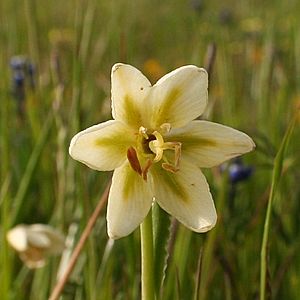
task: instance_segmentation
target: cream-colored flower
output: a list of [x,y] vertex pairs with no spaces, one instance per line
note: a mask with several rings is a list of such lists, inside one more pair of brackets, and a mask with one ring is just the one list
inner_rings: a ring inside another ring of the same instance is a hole
[[64,237],[50,226],[41,224],[27,225],[19,225],[8,231],[7,235],[7,239],[10,245],[18,252],[21,259],[29,268],[37,268],[41,267],[45,265],[45,261],[48,255],[54,255],[59,254],[63,251],[65,242],[64,241]]
[[250,137],[239,131],[213,122],[194,120],[197,116],[202,115],[207,103],[208,76],[206,70],[190,65],[179,68],[161,78],[153,87],[146,77],[138,70],[130,65],[117,64],[112,67],[112,113],[113,119],[88,128],[74,136],[70,145],[69,152],[72,157],[93,169],[103,171],[114,170],[108,202],[107,218],[108,224],[108,235],[112,238],[119,238],[130,234],[143,220],[150,210],[153,201],[157,202],[161,207],[193,231],[200,232],[208,231],[215,225],[217,217],[209,187],[201,169],[215,166],[229,159],[250,151],[255,147]]

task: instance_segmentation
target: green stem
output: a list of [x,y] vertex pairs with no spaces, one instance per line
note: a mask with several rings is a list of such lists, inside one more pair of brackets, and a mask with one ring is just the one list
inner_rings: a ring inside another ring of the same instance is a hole
[[141,233],[141,268],[142,268],[141,272],[142,294],[142,300],[154,300],[154,275],[153,277],[154,272],[153,267],[153,244],[152,213],[152,209],[150,211],[140,227]]
[[261,255],[260,278],[260,300],[266,300],[266,291],[268,260],[268,246],[271,217],[272,205],[282,172],[285,153],[294,127],[297,116],[296,114],[293,119],[292,119],[283,139],[274,161],[274,166],[272,176],[271,190],[269,196],[267,210],[266,214],[263,234],[261,250]]
[[269,233],[271,214],[272,204],[274,196],[274,180],[271,189],[270,197],[269,197],[266,215],[264,227],[262,243],[261,250],[261,258],[260,279],[260,300],[265,300],[266,294],[266,287],[267,267],[267,255],[268,257],[267,249]]

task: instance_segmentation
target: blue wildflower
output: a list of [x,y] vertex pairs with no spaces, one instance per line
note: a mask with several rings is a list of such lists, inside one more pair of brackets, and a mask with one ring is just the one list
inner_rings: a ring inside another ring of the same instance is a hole
[[244,181],[251,177],[251,176],[253,173],[253,168],[250,166],[245,166],[241,160],[236,160],[231,164],[229,165],[228,170],[230,182],[233,184],[235,184],[239,182]]

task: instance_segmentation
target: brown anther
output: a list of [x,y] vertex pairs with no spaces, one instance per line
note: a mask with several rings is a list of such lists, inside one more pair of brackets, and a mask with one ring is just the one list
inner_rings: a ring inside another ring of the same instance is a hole
[[177,142],[179,143],[175,146],[174,151],[175,149],[175,168],[178,169],[179,169],[180,158],[181,156],[181,146],[182,146],[180,142]]
[[130,164],[133,170],[138,173],[138,174],[142,176],[143,173],[142,170],[140,163],[138,159],[136,150],[132,147],[129,147],[127,151],[127,157]]

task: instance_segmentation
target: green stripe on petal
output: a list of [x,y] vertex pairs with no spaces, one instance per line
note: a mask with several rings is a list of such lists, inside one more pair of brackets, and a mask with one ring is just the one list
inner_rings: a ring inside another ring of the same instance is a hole
[[155,127],[157,127],[161,125],[162,124],[172,122],[172,120],[170,115],[169,113],[171,109],[172,111],[172,107],[181,94],[181,90],[179,88],[175,88],[171,90],[170,90],[163,100],[162,99],[162,104],[155,113],[155,123],[156,121]]
[[217,143],[212,139],[196,136],[190,135],[189,136],[188,133],[186,135],[178,136],[172,136],[172,138],[169,137],[164,140],[169,141],[178,141],[182,143],[182,150],[193,147],[212,147],[217,145]]
[[179,171],[175,173],[171,173],[162,169],[156,165],[150,169],[152,176],[155,199],[160,206],[166,211],[173,216],[190,229],[197,232],[204,232],[210,230],[215,225],[217,217],[214,204],[205,178],[200,169],[191,162],[187,160],[181,159],[180,167]]
[[124,179],[124,183],[122,189],[122,200],[127,202],[134,193],[134,189],[136,184],[138,184],[138,182],[142,180],[142,178],[137,172],[136,173],[128,163],[124,168],[124,173],[125,171],[126,175]]
[[202,168],[208,168],[216,166],[227,160],[248,152],[252,151],[255,145],[250,137],[244,133],[235,129],[219,124],[207,121],[194,120],[184,127],[172,130],[171,132],[164,137],[166,141],[178,142],[182,143],[182,156],[187,157],[197,165]]
[[135,143],[135,136],[133,131],[122,123],[114,120],[111,120],[94,126],[80,132],[74,136],[71,142],[69,150],[70,155],[75,159],[85,164],[91,168],[102,171],[112,170],[120,166],[126,159],[127,149]]
[[137,106],[132,97],[128,95],[125,95],[124,98],[124,112],[123,119],[122,121],[131,126],[135,128],[140,128],[138,127],[142,126],[142,119],[140,111]]
[[151,87],[151,84],[147,78],[138,70],[132,66],[119,63],[113,66],[111,75],[112,77],[112,112],[113,118],[129,125],[137,129],[141,126],[145,126],[148,124],[142,124],[142,115],[144,122],[149,110],[150,109],[145,109],[145,105],[147,105],[147,101],[145,101]]
[[124,133],[120,132],[113,133],[109,136],[105,136],[97,138],[96,138],[94,142],[95,146],[104,147],[112,147],[110,146],[118,147],[120,151],[125,152],[123,151],[127,151],[129,145],[133,144],[134,139],[134,135],[133,133],[131,134],[132,138],[130,140],[128,137],[128,131],[124,129]]
[[188,202],[189,201],[188,197],[188,193],[185,191],[185,187],[184,186],[179,180],[178,176],[174,173],[164,170],[159,162],[151,168],[151,172],[153,176],[153,177],[158,178],[162,185],[163,185],[169,190],[171,194],[175,194],[178,195],[180,200],[184,202]]
[[153,196],[148,183],[132,169],[128,161],[126,161],[123,165],[115,170],[113,175],[111,189],[109,195],[107,213],[108,236],[111,238],[117,239],[127,235],[134,231],[147,215],[151,207]]
[[157,128],[164,123],[170,123],[172,128],[177,128],[185,125],[203,113],[207,103],[207,98],[208,94],[207,90],[208,84],[208,77],[207,72],[203,69],[191,65],[189,66],[184,66],[175,70],[161,78],[151,89],[149,95],[149,101],[151,108],[151,128]]

